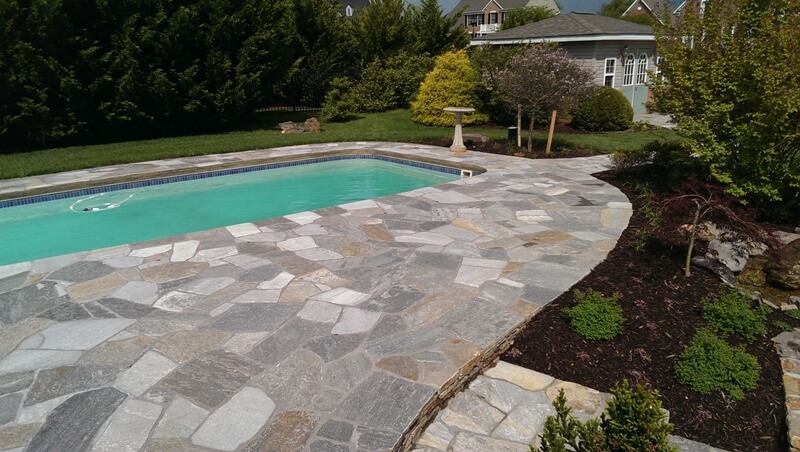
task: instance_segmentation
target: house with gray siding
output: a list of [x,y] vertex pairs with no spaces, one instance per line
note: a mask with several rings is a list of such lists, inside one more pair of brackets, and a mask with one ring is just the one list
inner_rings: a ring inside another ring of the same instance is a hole
[[573,12],[473,39],[470,45],[514,45],[552,42],[563,48],[574,58],[580,61],[595,74],[595,82],[599,85],[609,86],[622,91],[633,107],[635,113],[644,113],[649,94],[648,81],[649,69],[657,73],[657,57],[655,51],[655,39],[652,27],[614,18],[587,13]]

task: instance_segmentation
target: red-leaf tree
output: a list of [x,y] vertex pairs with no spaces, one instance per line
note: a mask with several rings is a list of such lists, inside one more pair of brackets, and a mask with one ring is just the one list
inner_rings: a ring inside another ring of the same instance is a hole
[[568,111],[590,95],[593,85],[593,73],[562,49],[553,49],[549,46],[529,46],[513,58],[508,66],[496,75],[496,81],[501,93],[509,104],[517,106],[518,126],[521,121],[522,110],[531,111],[528,135],[528,152],[532,153],[532,132],[535,115],[553,111]]

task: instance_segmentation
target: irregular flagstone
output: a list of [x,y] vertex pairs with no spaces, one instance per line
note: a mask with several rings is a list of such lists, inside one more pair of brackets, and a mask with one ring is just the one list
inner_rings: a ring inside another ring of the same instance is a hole
[[426,295],[423,292],[408,286],[394,286],[379,296],[373,297],[364,307],[364,309],[376,311],[387,312],[393,313],[402,311],[411,306]]
[[15,451],[19,448],[20,452],[30,439],[42,424],[22,424],[20,425],[12,425],[5,427],[0,427],[0,446],[5,450]]
[[306,320],[325,323],[336,323],[343,308],[340,306],[317,300],[309,300],[297,314],[297,316]]
[[163,263],[153,266],[140,269],[141,275],[144,281],[156,283],[165,283],[189,278],[196,275],[206,268],[207,264],[202,263],[184,262],[178,262],[167,265]]
[[211,415],[191,438],[194,444],[210,448],[228,451],[233,451],[245,442],[251,439],[266,423],[275,408],[273,401],[259,389],[247,387],[232,397],[230,401],[221,407]]
[[237,237],[242,237],[254,234],[257,234],[262,232],[260,228],[251,223],[244,223],[225,227],[232,236]]
[[370,224],[360,225],[361,230],[370,238],[374,240],[385,242],[390,242],[394,240],[394,235],[383,227],[378,225]]
[[162,411],[162,407],[157,404],[136,400],[129,399],[121,406],[111,419],[109,425],[97,439],[92,449],[94,451],[125,451],[136,452],[143,446],[152,428]]
[[367,376],[372,366],[372,362],[366,354],[362,353],[348,355],[325,366],[323,370],[323,383],[328,386],[346,391],[351,389],[366,376]]
[[5,357],[0,363],[0,375],[4,374],[63,366],[75,363],[81,356],[81,351],[41,350],[16,350]]
[[146,316],[157,309],[150,307],[150,306],[115,298],[106,298],[97,301],[97,303],[101,305],[106,309],[118,315],[119,317],[133,319],[137,319]]
[[297,349],[301,348],[307,343],[312,340],[330,332],[330,326],[326,324],[308,321],[297,318],[285,323],[285,324],[271,335],[253,347],[245,356],[267,365],[272,365],[283,360]]
[[153,438],[187,438],[199,427],[210,412],[189,402],[181,397],[176,397],[166,410],[163,416],[153,431]]
[[342,287],[338,287],[319,294],[312,297],[312,299],[340,305],[351,306],[357,305],[370,298],[369,294],[364,293]]
[[251,290],[231,300],[231,303],[275,303],[279,301],[281,292],[280,290]]
[[173,262],[184,262],[194,256],[196,252],[200,242],[196,240],[191,240],[189,241],[178,242],[173,245],[173,251],[169,261]]
[[170,291],[158,299],[153,306],[156,308],[176,312],[181,312],[201,301],[204,298],[200,295],[178,291]]
[[125,394],[114,388],[107,387],[74,395],[51,412],[43,426],[38,431],[27,446],[27,450],[59,452],[69,450],[77,451],[87,449],[98,430],[125,399]]
[[217,351],[193,359],[166,377],[158,386],[177,392],[196,405],[209,410],[216,408],[245,385],[251,378],[263,370],[262,366],[252,361],[232,353]]
[[27,388],[34,382],[34,376],[33,372],[17,372],[0,376],[0,395],[10,394]]
[[0,396],[0,426],[10,422],[14,419],[23,396],[19,393]]
[[262,374],[253,380],[250,384],[260,388],[279,406],[283,409],[294,410],[301,410],[309,407],[311,401],[320,391],[320,384],[322,376],[323,361],[315,354],[305,350],[301,350],[282,362],[268,369]]
[[341,317],[332,330],[331,333],[336,335],[341,334],[350,334],[366,332],[371,330],[380,318],[381,314],[377,312],[373,312],[351,307],[345,307]]
[[155,350],[159,352],[163,355],[179,363],[185,362],[203,353],[220,348],[231,338],[232,334],[227,332],[208,330],[203,331],[180,331],[163,338],[155,345]]
[[528,445],[474,433],[461,431],[457,434],[451,444],[452,450],[475,451],[510,452],[529,452]]
[[414,234],[395,237],[395,241],[402,243],[417,243],[421,244],[445,246],[453,242],[454,239],[444,235],[431,232],[420,232]]
[[209,326],[212,328],[224,331],[239,332],[247,332],[270,331],[275,329],[291,317],[295,315],[300,308],[294,305],[285,303],[247,303],[243,304],[238,304],[217,317],[214,320]]
[[263,433],[244,447],[243,452],[266,452],[271,450],[282,451],[301,450],[308,440],[316,427],[318,417],[316,413],[301,411],[288,411],[276,415],[268,425]]
[[117,377],[115,384],[116,387],[133,395],[138,396],[142,395],[145,391],[172,371],[178,364],[160,354],[149,350],[139,361]]
[[294,279],[294,275],[286,272],[282,272],[270,280],[259,283],[258,288],[263,290],[272,289],[281,289],[285,287]]
[[287,286],[281,293],[279,301],[290,303],[302,302],[315,295],[319,294],[321,291],[317,286],[312,283],[303,281],[294,281]]
[[523,320],[523,318],[505,311],[490,301],[476,299],[460,305],[440,319],[437,323],[443,327],[455,333],[460,337],[482,346],[486,346],[500,337],[504,336]]
[[140,257],[144,258],[154,256],[172,250],[172,244],[168,244],[166,245],[160,245],[151,247],[136,249],[130,252],[130,256],[136,257]]
[[228,277],[223,277],[219,278],[209,278],[197,279],[180,287],[179,290],[185,292],[201,295],[210,295],[229,286],[235,282],[235,279]]
[[521,404],[509,412],[505,418],[492,432],[493,437],[500,438],[523,443],[530,443],[537,439],[543,429],[544,423],[548,416],[555,415],[556,411],[546,398],[545,401],[532,401]]
[[77,303],[66,302],[37,315],[37,317],[61,322],[66,321],[86,319],[91,318],[91,314],[87,310],[85,306]]
[[147,305],[151,305],[156,301],[157,297],[158,285],[154,283],[150,283],[141,281],[130,281],[116,291],[112,295],[113,297],[133,302]]
[[76,301],[81,302],[93,301],[113,293],[127,283],[127,280],[117,273],[114,273],[98,278],[74,284],[66,288],[67,293]]
[[434,388],[416,383],[409,382],[382,372],[373,372],[367,379],[356,387],[351,393],[333,412],[335,416],[363,426],[400,432],[406,428],[415,417],[420,406],[434,394]]
[[151,339],[145,336],[135,336],[130,338],[118,341],[104,343],[85,353],[81,357],[78,363],[86,365],[91,364],[106,365],[126,369],[130,367],[144,354],[151,342]]
[[49,279],[62,281],[77,282],[82,282],[92,280],[112,273],[114,269],[100,262],[88,261],[78,262],[60,269],[50,274]]
[[11,324],[63,303],[66,299],[61,298],[57,290],[55,282],[42,282],[5,293],[0,293],[0,322],[7,324]]
[[374,365],[379,368],[401,377],[415,381],[419,380],[420,370],[418,362],[413,358],[406,356],[392,356],[383,358]]
[[320,338],[314,339],[308,342],[305,348],[315,353],[326,362],[335,360],[349,353],[359,346],[364,339],[364,335],[354,334],[342,335],[324,336]]
[[306,236],[302,236],[288,239],[284,241],[278,242],[276,245],[281,249],[285,251],[297,251],[310,249],[318,247],[313,238]]
[[44,338],[40,348],[52,350],[88,350],[98,345],[127,327],[134,322],[128,319],[89,319],[69,322],[63,322],[51,326],[39,333]]
[[450,401],[447,406],[439,415],[439,419],[449,426],[456,427],[461,430],[482,434],[489,434],[497,424],[505,418],[505,413],[490,405],[472,393],[466,393]]
[[39,371],[35,382],[26,395],[24,405],[28,406],[40,403],[58,397],[95,388],[109,384],[115,380],[118,369],[109,366],[88,365],[84,366],[69,366]]

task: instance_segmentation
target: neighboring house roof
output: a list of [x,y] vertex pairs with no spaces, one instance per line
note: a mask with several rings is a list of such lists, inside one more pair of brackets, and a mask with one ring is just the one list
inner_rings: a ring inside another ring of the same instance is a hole
[[571,12],[567,14],[556,16],[551,18],[476,38],[473,43],[487,42],[497,44],[529,43],[549,41],[560,42],[610,40],[630,40],[653,41],[654,37],[652,27],[614,18],[587,13]]
[[630,15],[632,13],[635,6],[640,3],[647,9],[650,14],[660,20],[664,13],[666,12],[671,14],[673,10],[673,6],[670,0],[633,0],[622,16]]
[[340,6],[341,4],[340,13],[344,17],[346,14],[346,9],[348,5],[355,11],[361,11],[366,7],[370,0],[339,0]]
[[[551,8],[558,12],[557,4],[552,0],[494,0],[500,7],[504,11],[530,6],[543,6]],[[492,2],[493,0],[460,0],[448,15],[451,17],[457,14],[482,12],[488,3]]]

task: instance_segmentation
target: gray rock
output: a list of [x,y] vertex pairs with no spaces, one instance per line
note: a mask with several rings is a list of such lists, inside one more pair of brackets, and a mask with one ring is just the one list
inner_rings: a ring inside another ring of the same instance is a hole
[[236,449],[242,444],[248,441],[265,425],[275,408],[275,404],[266,394],[255,388],[246,387],[237,393],[226,403],[212,414],[208,418],[192,436],[192,443],[212,449],[231,451]]
[[283,360],[293,352],[315,338],[330,332],[330,325],[298,319],[291,320],[285,324],[273,334],[252,348],[247,354],[247,356],[257,361],[267,365],[273,365]]
[[232,353],[215,351],[194,359],[170,374],[162,380],[159,386],[179,393],[195,404],[206,409],[212,410],[220,406],[223,402],[236,393],[255,375],[263,371],[263,366]]
[[400,379],[388,374],[380,372],[373,372],[367,379],[354,389],[348,397],[334,410],[333,415],[357,424],[381,430],[396,431],[398,435],[407,427],[416,416],[420,407],[434,395],[434,388]]
[[83,306],[79,304],[70,302],[66,302],[50,309],[36,316],[38,317],[61,322],[66,321],[86,319],[91,317],[89,313],[85,310]]
[[511,314],[493,302],[479,299],[474,299],[460,305],[442,317],[438,322],[443,327],[455,333],[459,336],[481,346],[487,346],[498,338],[503,336],[523,320],[520,316]]
[[71,397],[51,412],[46,421],[30,442],[25,450],[32,451],[51,451],[55,452],[87,450],[98,430],[125,399],[125,394],[114,388],[107,387],[78,394]]
[[338,359],[352,351],[359,346],[364,339],[364,335],[356,334],[347,334],[349,335],[327,336],[315,339],[306,344],[305,348],[312,351],[322,358],[325,362],[329,362]]
[[302,410],[308,407],[314,396],[321,391],[321,379],[323,362],[317,355],[305,350],[299,350],[277,365],[268,369],[253,381],[251,385],[260,387],[283,410]]
[[734,273],[740,272],[745,266],[749,257],[749,253],[745,244],[740,241],[724,241],[717,239],[713,239],[708,244],[708,250],[706,257],[712,259],[716,259]]
[[25,407],[65,395],[100,387],[110,383],[115,380],[118,369],[108,366],[89,365],[85,366],[69,366],[39,371],[35,382],[28,392],[25,401]]
[[426,326],[417,329],[408,331],[385,338],[372,340],[367,343],[364,348],[372,356],[383,356],[400,355],[423,349],[427,349],[434,345],[445,342],[453,338],[453,335],[440,328],[432,326]]
[[146,305],[115,298],[106,298],[98,301],[98,303],[119,316],[124,318],[137,319],[145,316],[157,309]]
[[407,322],[400,316],[384,316],[373,329],[369,337],[369,341],[386,337],[404,330],[408,328]]
[[162,409],[161,405],[134,399],[128,399],[112,417],[107,428],[100,434],[91,451],[104,452],[116,452],[122,448],[126,450],[137,451],[143,446],[151,430],[161,413]]
[[346,391],[351,389],[367,375],[372,366],[372,362],[365,353],[359,353],[350,355],[329,364],[323,371],[323,383],[328,386]]
[[310,452],[349,452],[350,448],[346,445],[336,444],[326,440],[319,440],[312,442],[309,448]]
[[74,282],[83,282],[98,278],[109,274],[115,271],[115,269],[100,262],[92,261],[82,261],[63,268],[51,274],[48,279],[54,280]]
[[346,422],[333,420],[329,420],[321,427],[317,433],[318,436],[336,441],[345,443],[349,442],[354,430],[354,426]]
[[300,411],[288,411],[277,414],[267,426],[261,435],[244,447],[243,452],[261,452],[273,450],[278,451],[290,451],[301,450],[311,435],[316,426],[318,414]]
[[398,435],[393,433],[361,426],[358,426],[356,434],[358,451],[371,451],[389,449],[393,449],[399,439]]
[[394,313],[402,311],[424,297],[424,293],[411,287],[405,286],[394,286],[387,291],[380,295],[372,298],[363,308],[369,310],[384,312]]
[[53,282],[43,282],[0,294],[0,322],[7,324],[14,323],[31,316],[54,307],[66,301],[67,297],[59,297],[58,293]]
[[301,307],[294,304],[284,303],[251,303],[249,304],[240,304],[235,306],[219,316],[211,323],[210,327],[216,329],[224,331],[240,332],[251,331],[255,332],[275,330],[283,323],[298,312]]
[[206,410],[192,404],[181,397],[177,397],[167,409],[153,432],[153,438],[187,438],[198,428],[210,413]]
[[0,425],[3,425],[15,419],[18,408],[19,409],[22,398],[22,394],[18,393],[12,394],[0,397]]
[[248,271],[239,277],[239,281],[252,282],[257,282],[270,281],[280,274],[282,270],[276,265],[266,265],[264,266],[258,267]]
[[5,395],[19,391],[28,387],[33,383],[34,377],[34,372],[19,372],[17,373],[13,373],[0,376],[0,395]]

